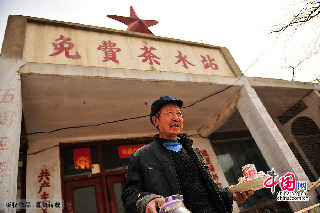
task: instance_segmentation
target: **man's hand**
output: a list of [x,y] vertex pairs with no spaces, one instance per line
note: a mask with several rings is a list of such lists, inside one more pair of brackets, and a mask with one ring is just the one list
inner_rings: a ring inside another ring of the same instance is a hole
[[162,198],[156,198],[152,200],[147,204],[146,209],[146,213],[157,213],[157,210],[155,209],[160,208],[166,203],[164,199]]
[[254,194],[254,191],[252,190],[248,190],[250,191],[241,192],[243,193],[237,192],[233,192],[233,200],[237,201],[237,202],[241,203],[245,202],[246,199],[253,194]]

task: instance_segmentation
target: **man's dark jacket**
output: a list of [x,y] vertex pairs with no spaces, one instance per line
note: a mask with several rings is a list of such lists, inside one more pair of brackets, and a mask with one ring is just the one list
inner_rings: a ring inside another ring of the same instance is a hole
[[[175,172],[175,168],[169,153],[164,147],[163,140],[156,135],[155,140],[137,151],[131,156],[129,161],[126,186],[122,194],[122,201],[127,212],[132,213],[137,213],[136,203],[139,199],[145,197],[143,196],[154,194],[166,197],[176,194],[180,194],[179,184]],[[213,180],[207,166],[202,157],[196,150],[192,148],[193,141],[187,137],[179,135],[179,141],[195,161],[201,172],[205,180],[205,184],[213,201],[214,206],[218,213],[222,213],[231,212],[232,204],[232,195],[228,189],[218,186]]]

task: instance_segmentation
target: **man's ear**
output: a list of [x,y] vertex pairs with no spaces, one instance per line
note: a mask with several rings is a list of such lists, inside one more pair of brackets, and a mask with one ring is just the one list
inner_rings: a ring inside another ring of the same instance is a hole
[[153,116],[152,119],[152,121],[155,127],[158,127],[159,123],[158,125],[158,118],[155,116]]

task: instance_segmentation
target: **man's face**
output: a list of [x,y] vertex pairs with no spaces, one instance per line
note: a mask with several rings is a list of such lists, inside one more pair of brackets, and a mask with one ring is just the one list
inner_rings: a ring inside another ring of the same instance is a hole
[[162,107],[160,111],[160,115],[158,119],[154,115],[152,119],[154,124],[157,128],[158,128],[160,137],[164,139],[176,139],[178,134],[182,131],[183,127],[183,121],[182,114],[179,107],[176,104],[172,103],[173,104],[168,104]]

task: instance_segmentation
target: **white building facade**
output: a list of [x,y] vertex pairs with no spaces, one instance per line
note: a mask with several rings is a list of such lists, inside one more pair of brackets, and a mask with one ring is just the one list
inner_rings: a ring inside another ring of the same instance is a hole
[[[21,16],[9,16],[0,59],[0,194],[0,212],[16,212],[8,203],[17,199],[63,201],[63,209],[56,206],[50,209],[27,209],[26,212],[124,212],[120,197],[125,180],[128,158],[137,148],[152,141],[157,131],[151,124],[148,116],[152,102],[163,95],[170,95],[184,101],[184,128],[183,133],[194,140],[194,145],[203,155],[216,182],[225,187],[235,184],[241,175],[241,167],[248,163],[254,163],[258,170],[269,171],[272,167],[281,177],[290,171],[295,174],[296,180],[307,181],[309,187],[320,176],[320,167],[318,162],[320,147],[320,88],[318,84],[245,77],[226,48],[143,34]],[[252,212],[265,209],[281,210],[287,208],[291,211],[296,211],[317,203],[316,192],[310,193],[308,202],[278,202],[268,189],[263,189],[247,204],[234,204],[234,212]],[[83,160],[76,163],[77,156]]]

